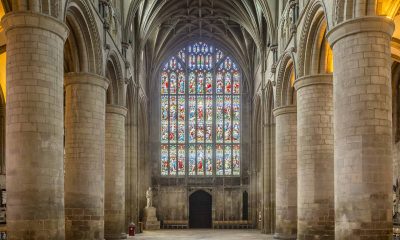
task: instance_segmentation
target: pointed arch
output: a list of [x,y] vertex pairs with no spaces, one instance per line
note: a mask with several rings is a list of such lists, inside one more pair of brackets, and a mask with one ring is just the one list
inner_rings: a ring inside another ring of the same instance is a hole
[[126,104],[123,102],[124,96],[122,95],[126,94],[122,91],[125,91],[124,84],[125,86],[124,79],[121,65],[120,60],[116,51],[111,51],[106,62],[106,67],[105,74],[108,79],[109,79],[110,83],[110,84],[107,91],[107,103],[110,104],[118,104],[122,105]]

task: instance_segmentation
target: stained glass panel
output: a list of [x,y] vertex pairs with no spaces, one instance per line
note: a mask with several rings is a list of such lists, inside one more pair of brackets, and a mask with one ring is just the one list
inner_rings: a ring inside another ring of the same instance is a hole
[[212,89],[213,83],[212,84],[213,80],[212,75],[209,71],[206,75],[206,94],[210,94],[209,95],[213,94],[213,87]]
[[232,90],[232,76],[230,72],[229,72],[225,74],[225,94],[231,94]]
[[232,118],[231,109],[231,96],[225,96],[224,99],[224,137],[225,143],[230,143],[232,139],[232,126],[231,122]]
[[197,85],[197,94],[203,94],[204,92],[204,74],[205,73],[201,72],[198,74]]
[[204,175],[204,155],[205,153],[203,145],[199,144],[201,145],[197,145],[197,174],[200,175]]
[[172,72],[170,75],[170,94],[176,94],[177,88],[177,76],[175,72]]
[[168,154],[168,145],[161,145],[161,174],[164,175],[168,175],[168,169],[169,171],[168,162],[169,157]]
[[206,176],[207,175],[212,175],[213,173],[213,160],[212,162],[213,156],[212,145],[207,145],[206,148],[205,165]]
[[189,93],[191,94],[195,94],[196,90],[196,77],[195,73],[191,72],[189,75]]
[[185,149],[185,145],[179,145],[178,154],[178,175],[185,175],[185,162],[186,156]]
[[221,96],[217,96],[216,99],[216,112],[217,110],[216,117],[216,142],[219,143],[223,143],[223,134],[224,110],[224,106],[223,97]]
[[223,167],[224,158],[224,154],[223,150],[222,145],[216,145],[216,174],[218,175],[222,175],[224,174]]
[[240,76],[239,71],[238,73],[237,71],[233,73],[233,93],[236,94],[240,94]]
[[168,128],[168,122],[162,122],[161,125],[161,143],[168,143],[169,136],[168,131],[169,133]]
[[240,175],[240,145],[233,145],[233,152],[232,159],[233,165],[233,175]]
[[168,75],[168,73],[167,72],[163,72],[161,75],[161,94],[168,94],[169,83],[168,78],[169,80]]
[[185,74],[183,73],[179,73],[178,82],[178,93],[181,94],[185,94],[186,90],[185,89]]
[[175,122],[171,122],[170,125],[169,139],[170,143],[176,143],[177,139],[177,126]]
[[218,72],[216,76],[216,93],[218,94],[222,94],[223,92],[224,85],[223,80],[223,74],[220,72]]
[[190,145],[189,148],[189,174],[191,175],[195,175],[196,173],[196,150],[194,145]]
[[232,153],[231,152],[231,145],[225,145],[224,152],[224,163],[225,165],[224,170],[224,174],[227,175],[231,175],[232,171],[232,161],[231,157]]
[[226,57],[222,51],[202,42],[197,42],[181,50],[164,64],[160,74],[161,94],[160,104],[161,126],[161,176],[185,176],[185,174],[203,176],[240,176],[240,152],[241,122],[240,96],[241,76],[236,64],[230,57]]
[[170,148],[169,156],[170,158],[170,165],[169,163],[170,169],[170,175],[175,175],[177,171],[177,149],[176,145],[171,145]]

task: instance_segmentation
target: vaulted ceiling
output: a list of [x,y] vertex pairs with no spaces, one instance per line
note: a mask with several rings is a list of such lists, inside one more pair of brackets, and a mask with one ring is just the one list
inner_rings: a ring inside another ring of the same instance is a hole
[[167,57],[177,51],[191,41],[202,40],[210,42],[232,55],[247,74],[251,74],[250,66],[254,66],[255,56],[264,51],[266,47],[273,42],[274,30],[272,18],[266,0],[138,0],[132,1],[127,18],[126,31],[129,33],[127,37],[137,48],[138,53],[145,49],[147,58],[152,65],[152,69],[156,69]]

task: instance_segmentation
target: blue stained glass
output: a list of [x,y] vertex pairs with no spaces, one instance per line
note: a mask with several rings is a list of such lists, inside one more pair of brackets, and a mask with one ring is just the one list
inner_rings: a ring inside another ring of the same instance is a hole
[[191,72],[189,75],[189,93],[191,94],[195,94],[196,90],[195,91],[196,87],[196,76],[194,72]]
[[187,175],[210,176],[216,175],[220,176],[227,175],[240,176],[240,163],[241,113],[240,98],[241,76],[236,63],[229,57],[225,56],[223,52],[203,42],[197,42],[179,51],[164,64],[160,75],[161,103],[160,111],[161,125],[160,130],[161,134],[161,162],[160,167],[162,176],[183,176]]
[[186,57],[185,50],[186,49],[182,49],[179,53],[178,55],[180,59],[184,62],[185,62]]
[[218,72],[216,76],[216,93],[218,94],[222,94],[223,92],[224,87],[223,74],[220,72]]
[[225,163],[224,171],[225,175],[231,175],[232,169],[232,160],[231,156],[232,156],[231,150],[231,146],[229,145],[225,145],[224,154],[224,165]]
[[181,94],[185,94],[186,90],[185,89],[185,74],[183,73],[179,73],[178,80],[178,93]]
[[189,175],[195,175],[196,173],[196,150],[194,145],[190,145],[189,148]]
[[213,156],[212,145],[207,145],[206,148],[205,165],[206,176],[207,175],[212,175],[213,173],[213,160],[212,162]]
[[170,75],[170,92],[171,94],[175,94],[177,90],[177,76],[175,72],[172,72]]
[[163,72],[161,75],[161,94],[168,94],[169,84],[168,78],[168,74],[167,72]]
[[177,150],[176,145],[171,145],[170,148],[170,153],[169,151],[170,157],[170,165],[169,163],[170,169],[170,175],[175,175],[177,172]]
[[168,145],[161,145],[161,174],[164,175],[168,175],[169,166],[168,161]]
[[164,143],[168,143],[169,136],[168,131],[169,133],[168,128],[168,122],[164,121],[162,121],[161,126],[161,142]]
[[224,167],[224,154],[223,150],[222,145],[216,145],[216,174],[219,175],[223,175],[224,173],[223,169]]
[[201,72],[198,74],[197,83],[197,94],[203,94],[204,92],[204,74],[205,73]]

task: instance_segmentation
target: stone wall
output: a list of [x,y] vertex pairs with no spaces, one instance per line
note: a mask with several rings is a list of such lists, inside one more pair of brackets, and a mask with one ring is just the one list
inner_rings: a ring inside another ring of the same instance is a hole
[[155,198],[154,202],[157,212],[159,220],[189,220],[189,196],[197,190],[204,190],[212,195],[212,219],[217,221],[228,220],[243,220],[243,192],[248,191],[248,187],[226,187],[222,186],[212,187],[191,187],[179,186],[171,187],[165,186],[163,187],[156,188],[155,193]]

